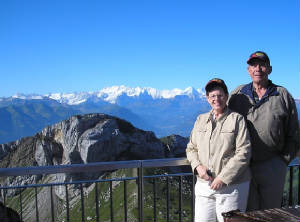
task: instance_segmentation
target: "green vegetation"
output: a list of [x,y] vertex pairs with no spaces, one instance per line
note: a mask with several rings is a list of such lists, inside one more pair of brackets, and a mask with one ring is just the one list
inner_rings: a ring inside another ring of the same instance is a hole
[[[169,179],[165,178],[158,178],[155,183],[157,195],[156,198],[156,209],[157,221],[163,222],[167,221],[167,200],[169,196],[169,221],[179,221],[179,205],[180,201],[179,188],[179,178],[171,177]],[[144,191],[144,221],[149,222],[153,221],[154,215],[154,179],[146,179],[144,183],[145,184]],[[190,190],[191,185],[187,179],[191,178],[184,178],[182,185],[182,221],[191,221],[191,211],[192,213],[191,204],[191,194]],[[168,194],[167,184],[169,181],[169,195]]]
[[[98,194],[98,213],[100,221],[111,221],[110,208],[111,204],[110,201],[110,182],[104,182],[102,183],[94,184],[92,190],[88,194],[84,196],[84,213],[85,219],[92,222],[96,222],[96,194],[96,190],[95,186],[97,186]],[[113,215],[114,221],[124,221],[124,194],[123,190],[124,182],[114,181],[112,182],[113,192],[112,206],[113,208]],[[126,181],[127,191],[128,211],[128,215],[132,215],[133,211],[137,206],[137,187],[135,181]],[[78,219],[82,217],[81,209],[82,207],[80,199],[77,200],[75,205],[70,209],[70,221],[78,221]],[[66,220],[66,215],[63,215],[64,220]]]

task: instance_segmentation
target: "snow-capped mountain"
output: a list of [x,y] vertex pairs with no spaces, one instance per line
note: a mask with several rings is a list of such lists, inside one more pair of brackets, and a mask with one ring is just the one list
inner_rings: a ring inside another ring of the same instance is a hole
[[195,89],[191,87],[184,89],[160,90],[154,88],[148,87],[143,88],[139,87],[133,88],[122,85],[120,86],[115,86],[103,88],[102,90],[95,92],[90,92],[68,93],[51,93],[44,95],[31,94],[29,95],[21,94],[17,94],[11,97],[13,98],[24,99],[39,99],[48,98],[53,99],[61,103],[72,105],[77,105],[89,101],[95,101],[102,100],[108,102],[112,104],[116,104],[119,97],[124,97],[125,96],[133,98],[142,97],[151,97],[153,100],[158,99],[171,99],[177,96],[187,96],[191,99],[203,98],[205,95],[202,89]]
[[148,87],[143,88],[139,87],[134,88],[121,85],[104,88],[96,92],[62,93],[50,93],[45,95],[31,94],[17,94],[13,96],[5,98],[0,98],[0,119],[2,124],[0,126],[0,143],[17,139],[23,136],[29,136],[39,131],[46,126],[67,118],[71,115],[89,113],[104,113],[119,117],[128,121],[137,127],[146,130],[151,130],[159,137],[177,134],[184,136],[188,136],[193,125],[194,120],[199,113],[209,111],[209,106],[205,99],[205,95],[201,89],[195,89],[191,87],[184,89],[160,90],[154,88]]
[[[135,126],[141,129],[154,131],[157,137],[168,136],[172,134],[176,134],[188,137],[198,114],[209,111],[210,107],[206,100],[204,90],[189,87],[185,89],[159,90],[149,87],[142,88],[140,87],[133,88],[124,86],[112,86],[100,90],[96,92],[64,93],[50,93],[45,95],[29,94],[17,94],[13,96],[4,98],[0,98],[0,143],[11,141],[18,139],[25,136],[30,136],[39,131],[46,126],[68,118],[72,115],[90,113],[104,113],[122,118],[130,122]],[[298,110],[300,109],[300,100],[295,100]]]

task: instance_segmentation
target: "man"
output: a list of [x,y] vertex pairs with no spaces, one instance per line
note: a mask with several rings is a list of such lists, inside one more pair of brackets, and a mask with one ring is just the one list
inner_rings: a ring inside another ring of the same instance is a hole
[[299,149],[299,142],[300,138],[298,116],[294,99],[285,88],[274,84],[268,79],[269,75],[272,71],[272,67],[268,55],[264,52],[258,51],[251,54],[248,60],[248,72],[252,80],[251,83],[237,87],[231,94],[228,102],[229,108],[241,114],[246,118],[248,128],[250,133],[252,148],[252,157],[250,165],[252,173],[252,177],[249,194],[247,210],[259,210],[280,207],[282,198],[287,166],[296,155]]

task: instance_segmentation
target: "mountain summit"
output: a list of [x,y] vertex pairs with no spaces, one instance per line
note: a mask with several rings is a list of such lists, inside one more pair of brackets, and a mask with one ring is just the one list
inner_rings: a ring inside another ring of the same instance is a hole
[[153,99],[171,99],[177,96],[187,96],[190,98],[204,98],[205,94],[202,89],[196,89],[192,87],[188,87],[185,89],[177,89],[177,88],[169,90],[159,90],[154,88],[148,87],[140,88],[142,87],[129,87],[122,85],[120,86],[116,86],[108,87],[104,88],[99,91],[95,92],[86,92],[64,93],[51,93],[44,95],[31,94],[27,95],[23,94],[17,94],[11,97],[13,98],[24,99],[36,99],[49,98],[65,104],[72,105],[77,105],[83,103],[87,101],[93,101],[102,100],[112,104],[116,104],[119,97],[125,97],[123,96],[132,97],[149,97]]

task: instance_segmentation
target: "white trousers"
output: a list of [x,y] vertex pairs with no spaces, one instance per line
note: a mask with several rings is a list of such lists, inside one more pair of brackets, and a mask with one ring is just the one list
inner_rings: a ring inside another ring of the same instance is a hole
[[236,184],[227,186],[223,186],[220,190],[212,190],[210,187],[210,183],[206,183],[201,181],[197,181],[195,187],[195,222],[224,222],[223,216],[221,214],[224,212],[226,212],[239,209],[240,211],[245,212],[247,206],[247,202],[249,190],[249,181],[240,184]]

